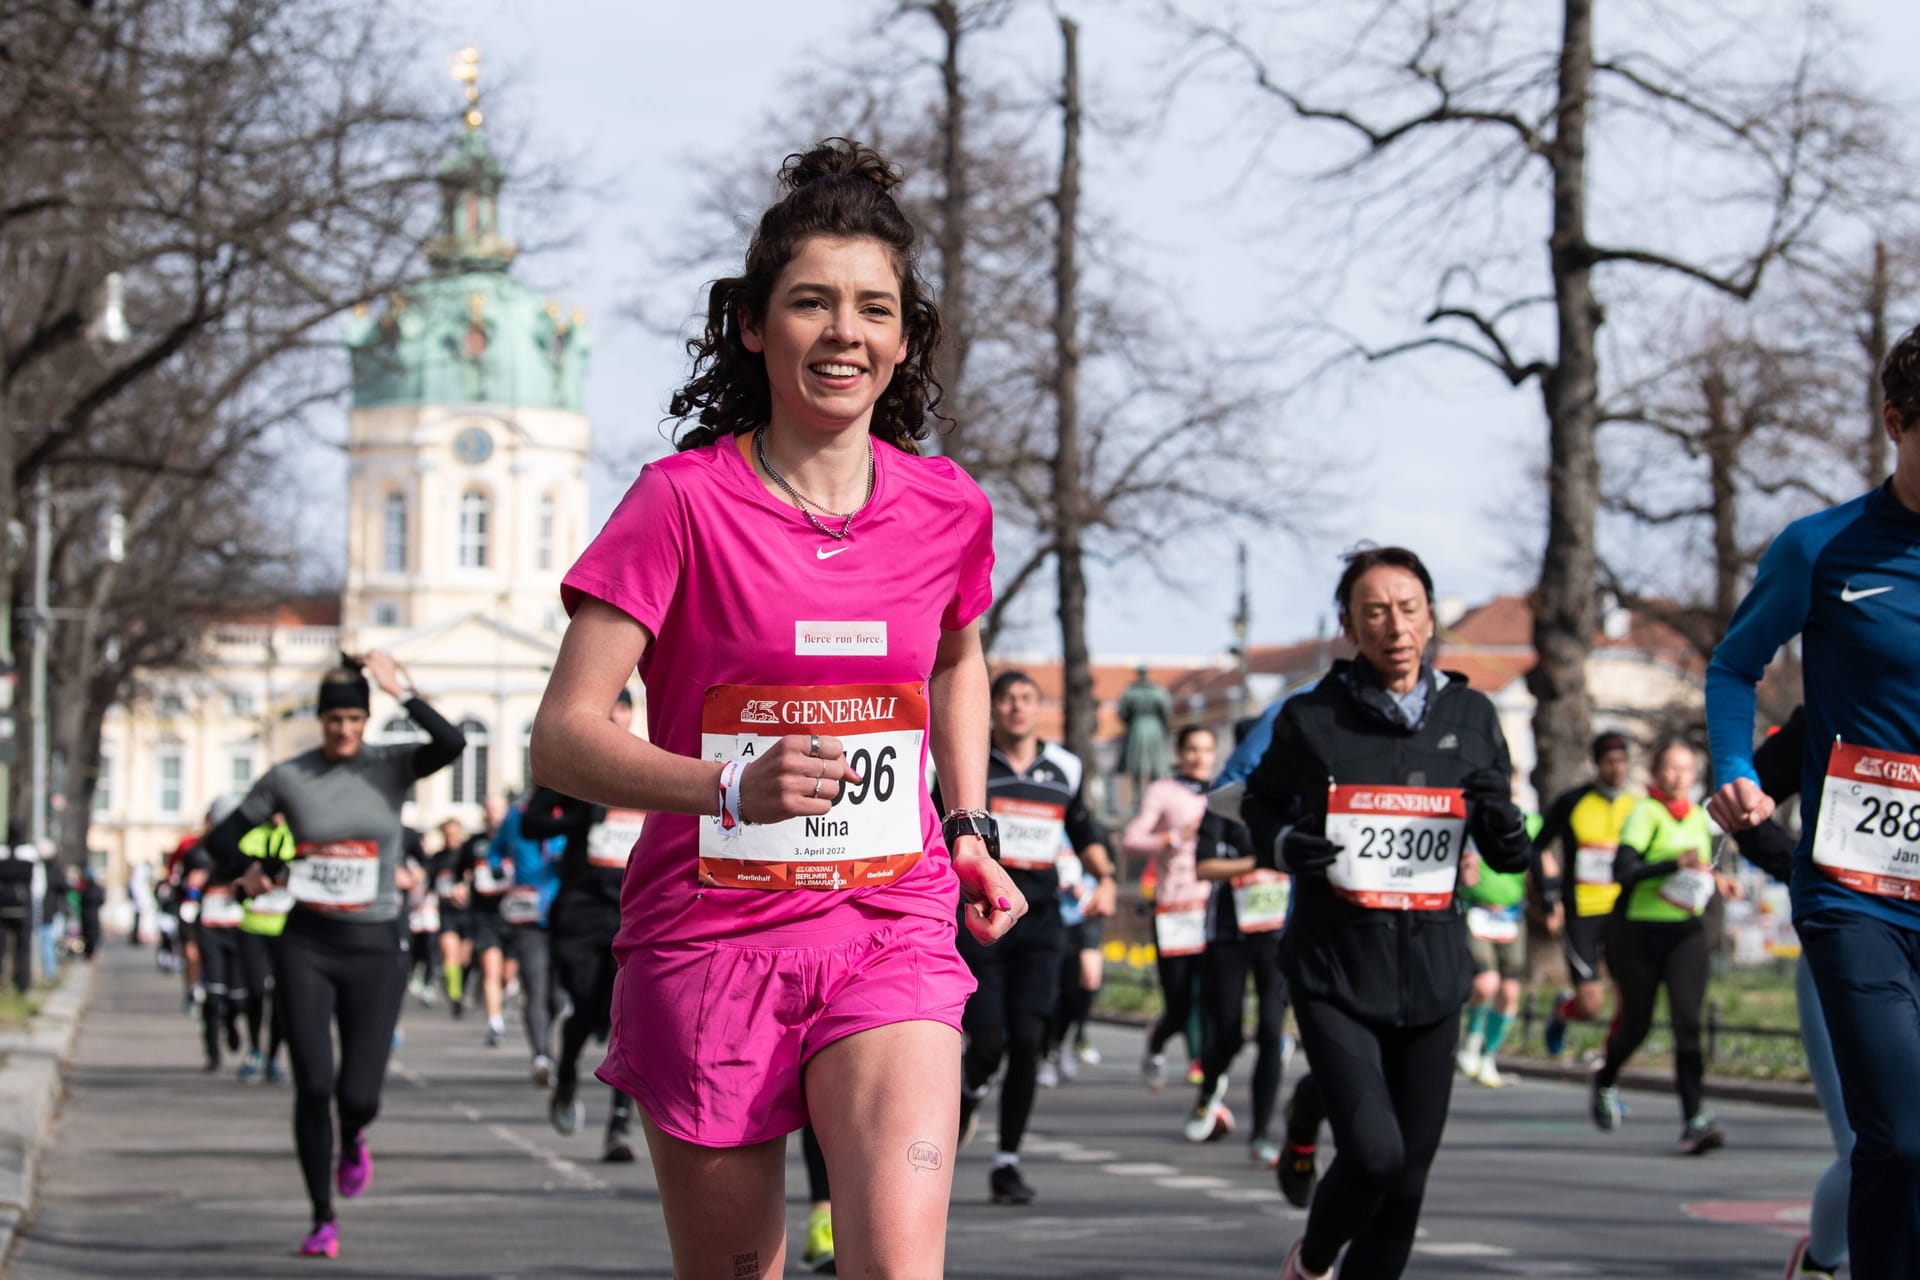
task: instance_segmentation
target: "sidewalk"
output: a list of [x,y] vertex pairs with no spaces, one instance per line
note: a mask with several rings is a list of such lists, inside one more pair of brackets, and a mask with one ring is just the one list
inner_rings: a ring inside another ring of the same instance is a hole
[[70,959],[62,971],[60,981],[45,997],[28,1030],[0,1035],[0,1164],[0,1260],[8,1257],[18,1225],[31,1214],[38,1162],[52,1129],[53,1116],[64,1093],[64,1073],[72,1054],[82,1016],[92,992],[97,970],[94,963]]

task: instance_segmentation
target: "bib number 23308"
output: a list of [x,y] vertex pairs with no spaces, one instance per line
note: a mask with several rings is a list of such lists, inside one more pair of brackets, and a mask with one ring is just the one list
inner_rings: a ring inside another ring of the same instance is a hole
[[1464,835],[1465,799],[1460,789],[1336,784],[1330,788],[1325,838],[1344,847],[1329,871],[1329,883],[1342,898],[1365,907],[1392,910],[1434,910],[1451,904]]
[[711,821],[700,824],[699,877],[703,885],[772,890],[811,889],[831,891],[893,882],[920,859],[924,850],[921,823],[921,754],[928,711],[923,685],[916,684],[828,686],[715,686],[707,691],[702,714],[702,754],[709,760],[740,759],[749,765],[789,734],[828,734],[841,740],[848,766],[862,780],[844,784],[826,815],[797,817],[776,823],[745,825],[729,839]]
[[1836,741],[1830,754],[1812,851],[1815,864],[1827,876],[1856,891],[1903,900],[1920,900],[1920,757]]

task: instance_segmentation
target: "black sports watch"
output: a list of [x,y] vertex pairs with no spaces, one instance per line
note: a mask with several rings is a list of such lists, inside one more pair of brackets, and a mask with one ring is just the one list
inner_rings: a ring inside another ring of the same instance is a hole
[[998,863],[1000,859],[1000,839],[997,821],[986,811],[975,809],[960,809],[949,812],[942,820],[942,835],[950,849],[957,836],[970,835],[976,836],[982,840],[990,857]]

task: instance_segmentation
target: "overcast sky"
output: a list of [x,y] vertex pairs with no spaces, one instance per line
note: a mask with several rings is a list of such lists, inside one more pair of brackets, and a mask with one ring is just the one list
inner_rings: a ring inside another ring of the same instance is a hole
[[[587,401],[602,465],[593,482],[594,523],[602,521],[642,460],[662,451],[658,422],[666,396],[686,371],[680,345],[621,314],[652,278],[647,247],[668,244],[695,201],[686,163],[697,151],[739,149],[802,69],[833,64],[839,27],[866,24],[879,6],[847,0],[828,5],[752,0],[686,5],[637,4],[627,0],[459,0],[430,8],[452,48],[469,41],[483,52],[483,86],[504,67],[514,85],[491,118],[530,142],[578,156],[604,198],[565,211],[586,236],[577,248],[524,260],[519,273],[587,312],[595,335]],[[1526,585],[1521,545],[1538,537],[1536,473],[1545,452],[1538,390],[1506,391],[1482,366],[1424,359],[1317,398],[1304,428],[1339,453],[1344,500],[1305,545],[1273,537],[1255,539],[1254,642],[1276,643],[1312,634],[1325,615],[1340,549],[1362,538],[1411,545],[1429,560],[1442,592],[1473,601]],[[1087,183],[1091,200],[1139,239],[1155,273],[1223,343],[1273,323],[1277,300],[1245,278],[1264,245],[1258,209],[1225,197],[1218,153],[1197,152],[1196,139],[1230,137],[1238,121],[1196,105],[1160,129],[1124,140],[1089,137]],[[1234,590],[1230,553],[1217,544],[1197,543],[1176,553],[1191,561],[1184,595],[1128,569],[1098,572],[1090,605],[1095,656],[1217,654],[1228,642]],[[1120,112],[1140,109],[1130,86],[1147,83],[1164,42],[1104,4],[1061,4],[1082,18],[1083,67],[1091,100]],[[1872,82],[1892,87],[1920,55],[1920,6],[1909,0],[1841,0],[1839,11],[1876,34],[1854,52]],[[1050,16],[1036,4],[1028,21],[991,47],[1040,86],[1058,60]],[[1032,602],[1012,643],[1024,650],[1057,651],[1049,599]],[[691,289],[686,298],[646,299],[653,314],[689,315],[702,299]],[[423,50],[424,74],[445,76],[443,51]],[[508,226],[520,239],[538,239],[538,227]],[[458,87],[444,78],[452,108]]]

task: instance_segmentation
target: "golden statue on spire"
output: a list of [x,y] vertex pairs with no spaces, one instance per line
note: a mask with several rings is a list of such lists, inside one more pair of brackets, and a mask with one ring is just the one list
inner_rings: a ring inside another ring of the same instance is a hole
[[463,118],[469,129],[479,129],[484,119],[478,106],[479,96],[478,84],[480,61],[480,53],[476,47],[468,46],[450,57],[450,69],[453,78],[464,85],[464,96],[468,105]]

